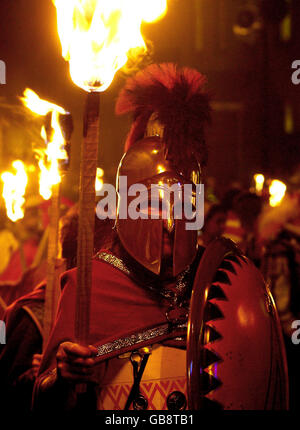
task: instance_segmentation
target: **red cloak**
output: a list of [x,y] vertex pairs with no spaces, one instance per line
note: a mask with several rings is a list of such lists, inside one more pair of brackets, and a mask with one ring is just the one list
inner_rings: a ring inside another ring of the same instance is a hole
[[[158,293],[147,288],[132,278],[125,268],[117,268],[112,263],[106,262],[95,257],[92,264],[92,283],[90,309],[90,330],[88,343],[98,347],[99,355],[99,362],[125,352],[177,336],[186,331],[186,326],[169,324],[166,317],[166,313],[171,303]],[[40,375],[56,367],[56,352],[60,343],[67,341],[76,341],[75,336],[76,281],[77,269],[72,269],[64,274],[62,278],[64,285],[58,308],[56,322],[49,339],[40,369]],[[119,260],[115,257],[111,256],[114,261]]]

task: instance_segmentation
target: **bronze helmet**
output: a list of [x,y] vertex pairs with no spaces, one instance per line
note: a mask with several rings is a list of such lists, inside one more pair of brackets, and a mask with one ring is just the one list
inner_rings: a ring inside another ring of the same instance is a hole
[[[159,137],[147,137],[137,144],[132,146],[123,157],[119,165],[117,176],[118,206],[116,226],[119,237],[123,246],[132,257],[146,268],[156,274],[160,274],[163,249],[163,221],[162,216],[152,211],[152,218],[148,208],[154,209],[163,208],[167,217],[168,232],[173,236],[173,275],[175,276],[185,269],[193,260],[197,251],[197,230],[186,230],[186,218],[174,219],[174,206],[176,202],[175,193],[170,193],[170,187],[174,186],[183,194],[185,184],[195,185],[200,183],[200,167],[196,159],[191,159],[188,168],[182,170],[164,157],[164,145]],[[130,195],[130,188],[136,184],[141,184],[143,190],[139,192],[138,201],[142,203],[140,208],[142,216],[133,219],[127,210],[133,202],[137,195]],[[195,186],[190,197],[195,208]],[[154,196],[153,189],[159,190]],[[182,199],[176,203],[182,205]]]
[[[200,183],[200,166],[206,162],[206,148],[204,140],[204,125],[210,118],[209,96],[203,89],[207,79],[197,71],[187,68],[179,69],[174,63],[152,64],[127,81],[117,100],[116,107],[116,114],[132,112],[134,119],[125,144],[125,153],[119,165],[117,177],[117,188],[119,196],[116,226],[122,244],[130,255],[150,271],[159,274],[161,269],[163,242],[163,219],[142,218],[134,219],[123,216],[123,210],[129,208],[134,196],[128,196],[128,192],[133,184],[144,184],[145,196],[147,200],[152,185],[159,185],[162,190],[168,186],[183,187],[184,183],[194,186]],[[173,234],[173,275],[177,275],[193,261],[197,250],[197,231],[186,230],[186,219],[174,219],[172,206],[168,222],[168,229]],[[119,179],[128,178],[125,184]],[[164,199],[160,198],[162,204]]]

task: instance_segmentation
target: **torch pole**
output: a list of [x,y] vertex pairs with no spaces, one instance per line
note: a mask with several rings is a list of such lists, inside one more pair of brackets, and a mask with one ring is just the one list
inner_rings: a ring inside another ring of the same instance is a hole
[[95,184],[98,154],[99,124],[100,94],[97,91],[87,94],[84,116],[84,126],[81,150],[80,182],[79,195],[79,217],[77,247],[77,279],[76,302],[75,329],[75,334],[76,340],[80,343],[85,344],[88,340],[90,320],[90,300],[92,280],[92,259],[94,248],[95,203]]
[[50,333],[54,319],[59,295],[59,286],[56,277],[56,261],[58,249],[58,227],[60,212],[60,184],[52,185],[52,192],[50,212],[49,223],[48,248],[47,261],[47,283],[45,293],[44,321],[43,334],[43,350],[44,352]]

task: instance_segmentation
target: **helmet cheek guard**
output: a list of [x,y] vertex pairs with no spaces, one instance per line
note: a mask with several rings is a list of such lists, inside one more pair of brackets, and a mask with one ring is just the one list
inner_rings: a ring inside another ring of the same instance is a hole
[[186,220],[175,220],[175,230],[173,252],[173,275],[175,276],[181,272],[193,261],[196,256],[197,250],[197,230],[186,230]]
[[163,226],[163,220],[139,219],[135,220],[127,218],[129,219],[118,219],[116,226],[120,240],[124,248],[136,261],[155,274],[159,274],[161,269],[162,246]]

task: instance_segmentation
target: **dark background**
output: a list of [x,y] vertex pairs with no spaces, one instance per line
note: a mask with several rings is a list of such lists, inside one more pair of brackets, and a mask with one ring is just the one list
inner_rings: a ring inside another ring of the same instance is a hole
[[[182,66],[195,67],[207,76],[209,89],[213,95],[213,122],[207,133],[207,141],[209,148],[209,161],[205,175],[215,177],[220,194],[236,180],[248,186],[254,173],[261,171],[267,175],[286,180],[295,172],[300,161],[299,151],[300,113],[299,101],[300,85],[293,85],[291,78],[293,72],[292,61],[300,59],[300,0],[169,0],[168,14],[159,22],[142,26],[144,36],[152,42],[154,47],[153,62],[173,61]],[[61,49],[57,33],[55,8],[50,0],[0,0],[0,59],[5,61],[7,69],[7,84],[0,86],[0,97],[2,102],[15,103],[26,87],[32,88],[40,97],[59,104],[72,113],[74,121],[70,169],[64,180],[63,186],[64,194],[76,200],[78,191],[80,147],[82,131],[82,114],[86,93],[73,84],[69,76],[68,65],[61,56]],[[114,177],[131,119],[114,116],[114,105],[118,92],[125,82],[124,74],[120,72],[116,76],[111,86],[101,97],[99,164],[105,171],[105,181],[114,183]],[[5,110],[0,110],[0,166],[2,171],[15,157],[27,160],[32,156],[31,142],[20,124],[10,121]],[[246,35],[236,34],[242,29]]]

